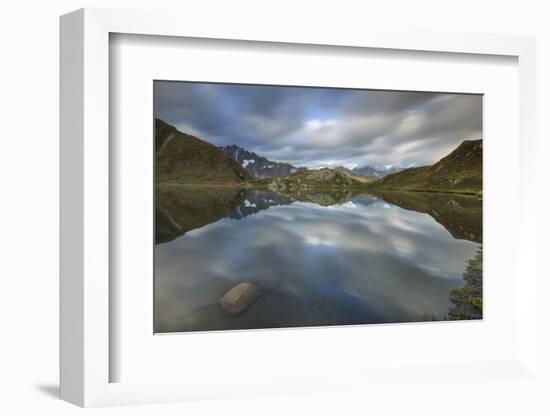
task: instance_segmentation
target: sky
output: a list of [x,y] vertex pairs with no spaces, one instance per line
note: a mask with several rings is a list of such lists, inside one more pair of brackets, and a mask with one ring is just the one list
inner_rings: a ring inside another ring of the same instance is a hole
[[463,140],[482,139],[482,96],[463,94],[294,87],[155,81],[154,94],[155,117],[175,126],[178,130],[198,137],[217,146],[236,145],[272,160],[310,168],[345,166],[349,168],[369,166],[380,168],[394,166],[406,167],[433,164],[456,148]]

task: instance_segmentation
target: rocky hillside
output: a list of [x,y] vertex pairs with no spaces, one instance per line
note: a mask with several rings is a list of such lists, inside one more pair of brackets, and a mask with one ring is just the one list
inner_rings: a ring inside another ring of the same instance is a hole
[[372,185],[373,188],[393,190],[427,191],[440,192],[451,192],[480,195],[482,190],[482,140],[468,140],[461,143],[455,150],[432,166],[425,166],[407,169],[397,173],[386,176]]
[[337,167],[333,169],[338,172],[344,173],[351,176],[352,174],[353,176],[352,170],[343,166],[337,166]]
[[359,188],[364,188],[365,182],[359,180],[349,175],[327,168],[323,168],[318,170],[310,170],[299,172],[283,178],[266,179],[254,181],[256,185],[265,186],[270,190],[286,193],[287,192],[292,192],[321,189],[336,189]]
[[306,168],[300,167],[296,167],[288,163],[276,162],[272,161],[253,152],[251,152],[238,146],[233,144],[234,145],[226,146],[221,148],[230,158],[239,164],[253,176],[258,178],[267,177],[285,177],[297,172],[301,172],[306,170]]
[[378,176],[368,175],[360,173],[359,173],[354,169],[350,169],[343,166],[339,166],[333,169],[336,171],[345,174],[361,182],[366,183],[378,180],[379,178]]
[[161,120],[155,119],[155,141],[156,161],[155,166],[157,183],[203,183],[214,182],[222,184],[236,184],[248,179],[251,175],[239,164],[232,160],[221,150],[215,146],[194,136],[183,133]]

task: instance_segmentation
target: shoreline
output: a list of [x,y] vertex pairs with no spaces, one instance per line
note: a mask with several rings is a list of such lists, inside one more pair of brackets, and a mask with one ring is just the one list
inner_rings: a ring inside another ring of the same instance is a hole
[[[378,188],[376,187],[352,187],[318,186],[299,190],[302,192],[329,191],[362,191],[368,194],[376,195],[387,192],[412,193],[428,193],[439,194],[456,195],[468,197],[474,197],[483,201],[481,191],[463,191],[443,190],[421,189]],[[213,188],[228,188],[245,189],[269,191],[276,193],[281,193],[277,190],[271,189],[266,185],[253,184],[244,182],[238,183],[208,182],[190,182],[186,183],[172,182],[163,182],[159,183],[155,183],[155,188],[164,187]]]

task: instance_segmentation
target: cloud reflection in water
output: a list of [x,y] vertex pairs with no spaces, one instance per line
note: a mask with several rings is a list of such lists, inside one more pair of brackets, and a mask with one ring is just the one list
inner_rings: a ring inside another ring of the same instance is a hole
[[[326,207],[312,203],[296,201],[288,205],[276,205],[236,219],[227,217],[155,247],[155,316],[156,332],[352,324],[419,321],[445,318],[449,308],[449,294],[451,289],[461,286],[466,261],[474,255],[478,246],[475,242],[456,239],[429,215],[403,209],[377,198],[362,196],[343,203]],[[261,289],[263,296],[239,316],[229,316],[219,308],[218,301],[226,291],[242,282],[251,282]]]

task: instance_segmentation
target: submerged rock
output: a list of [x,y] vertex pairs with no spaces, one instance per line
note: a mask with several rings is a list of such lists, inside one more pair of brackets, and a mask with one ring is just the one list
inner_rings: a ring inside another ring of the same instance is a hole
[[229,314],[238,314],[245,310],[261,296],[261,290],[255,285],[248,282],[244,282],[230,289],[220,298],[219,303],[222,309]]

